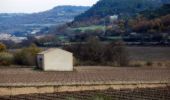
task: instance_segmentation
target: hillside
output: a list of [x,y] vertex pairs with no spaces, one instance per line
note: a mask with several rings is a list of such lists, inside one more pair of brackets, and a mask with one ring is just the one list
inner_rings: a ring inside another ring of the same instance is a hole
[[151,19],[163,16],[170,14],[170,4],[166,4],[164,5],[159,8],[152,10],[150,10],[142,11],[141,14],[146,17],[150,19]]
[[97,20],[106,16],[113,15],[119,15],[120,18],[126,18],[126,19],[133,16],[137,15],[139,12],[149,9],[153,9],[159,7],[165,3],[166,3],[170,2],[169,0],[101,0],[91,8],[84,13],[76,17],[75,18],[74,22],[83,22],[90,21],[92,22],[96,20],[97,18]]
[[49,27],[66,23],[67,22],[69,22],[73,20],[75,16],[76,16],[82,13],[88,9],[89,9],[89,7],[75,6],[59,6],[50,10],[38,13],[28,14],[0,14],[0,32],[4,32],[11,33],[18,35],[22,35],[26,33],[30,33],[35,31],[35,32],[43,29],[44,31],[48,30]]

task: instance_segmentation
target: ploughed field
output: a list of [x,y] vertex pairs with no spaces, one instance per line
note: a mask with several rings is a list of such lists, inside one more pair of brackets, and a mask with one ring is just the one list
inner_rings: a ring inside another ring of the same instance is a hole
[[0,97],[0,100],[170,100],[170,87],[162,87],[158,88],[150,88],[140,89],[128,90],[130,89],[116,90],[111,89],[100,91],[101,90],[95,91],[91,91],[73,92],[67,92],[55,93],[37,94],[22,95],[12,96],[4,96]]
[[46,72],[30,69],[32,68],[1,68],[0,73],[0,86],[21,86],[47,85],[45,84],[52,85],[68,85],[87,84],[108,84],[124,82],[123,83],[129,82],[136,83],[144,82],[149,83],[155,82],[157,83],[164,82],[169,82],[170,80],[170,68],[138,68],[118,67],[108,67],[104,66],[98,67],[100,66],[95,67],[89,66],[90,67],[87,66],[83,67],[75,67],[75,71],[71,72]]

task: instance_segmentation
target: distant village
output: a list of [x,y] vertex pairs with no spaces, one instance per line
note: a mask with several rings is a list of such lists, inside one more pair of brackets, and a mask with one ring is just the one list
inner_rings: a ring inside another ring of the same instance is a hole
[[1,41],[12,41],[16,43],[20,43],[24,40],[27,40],[27,37],[17,37],[14,35],[7,33],[0,33],[0,37],[1,35],[0,40]]

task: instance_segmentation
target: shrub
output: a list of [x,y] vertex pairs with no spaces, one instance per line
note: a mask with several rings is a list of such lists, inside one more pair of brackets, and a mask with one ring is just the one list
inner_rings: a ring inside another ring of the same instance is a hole
[[3,65],[8,66],[12,64],[13,62],[13,55],[9,53],[5,52],[1,52],[0,55],[0,65]]
[[160,61],[159,63],[158,61],[157,66],[163,66],[163,65]]
[[15,52],[14,59],[15,57],[15,62],[16,64],[25,65],[32,66],[36,65],[36,57],[37,53],[38,53],[42,50],[34,45],[31,45],[30,47],[22,49],[22,50],[16,53]]
[[95,62],[93,63],[97,63],[101,62],[102,63],[104,61],[103,56],[104,52],[103,45],[99,40],[99,39],[95,37],[91,37],[87,39],[87,43],[83,46],[82,44],[81,51],[79,51],[81,55],[78,56],[81,57],[81,60],[90,61]]
[[112,65],[120,66],[124,66],[128,64],[128,56],[124,46],[123,42],[115,42],[108,44],[104,44],[101,42],[100,42],[98,38],[94,37],[89,37],[91,38],[88,38],[86,43],[81,44],[81,43],[78,44],[65,47],[65,49],[73,53],[76,59],[79,63],[81,65],[105,65],[114,66]]
[[91,38],[88,38],[86,43],[85,44],[83,43],[84,44],[81,43],[65,47],[64,48],[69,51],[72,52],[73,52],[74,55],[76,59],[76,63],[77,61],[79,65],[96,65],[94,64],[99,63],[101,64],[103,59],[102,58],[104,53],[103,52],[104,48],[103,50],[103,46],[98,39],[99,38],[93,37],[89,37]]
[[143,65],[139,63],[135,63],[135,64],[130,65],[133,67],[141,67]]
[[4,52],[6,49],[6,45],[5,45],[2,43],[0,43],[0,52]]
[[169,68],[170,66],[170,62],[166,62],[165,65],[165,66]]
[[74,57],[73,58],[73,64],[74,66],[78,66],[80,62],[79,61],[79,60]]
[[149,61],[147,61],[146,64],[146,66],[152,66],[153,64],[153,62]]
[[121,41],[115,41],[117,42],[113,42],[107,45],[106,46],[105,48],[106,50],[104,55],[105,61],[113,62],[111,63],[117,66],[127,66],[129,63],[128,52],[126,51],[124,43]]

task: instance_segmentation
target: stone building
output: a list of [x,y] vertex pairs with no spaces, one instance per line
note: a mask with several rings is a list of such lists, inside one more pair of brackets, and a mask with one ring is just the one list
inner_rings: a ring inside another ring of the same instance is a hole
[[38,68],[43,69],[45,71],[73,71],[73,54],[67,51],[57,48],[51,48],[53,49],[49,49],[40,53],[38,53],[37,58]]

